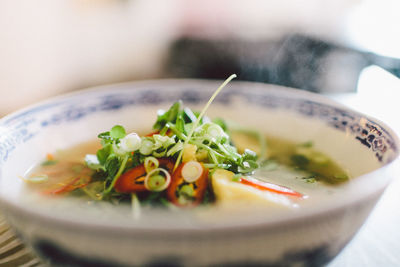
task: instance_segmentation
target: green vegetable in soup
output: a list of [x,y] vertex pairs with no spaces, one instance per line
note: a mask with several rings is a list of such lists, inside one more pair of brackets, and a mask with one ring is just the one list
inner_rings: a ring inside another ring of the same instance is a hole
[[310,173],[309,177],[305,177],[302,179],[308,183],[312,183],[316,181],[324,182],[330,184],[335,184],[348,181],[349,177],[337,164],[324,154],[314,149],[314,145],[311,141],[297,145],[293,145],[292,143],[275,138],[269,137],[269,143],[270,145],[268,150],[269,158],[274,159],[282,164],[291,166],[297,169],[303,170]]

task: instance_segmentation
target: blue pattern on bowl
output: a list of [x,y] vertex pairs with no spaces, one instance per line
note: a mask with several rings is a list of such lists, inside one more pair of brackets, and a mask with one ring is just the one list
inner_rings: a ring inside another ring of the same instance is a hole
[[[0,165],[7,161],[9,153],[15,149],[16,145],[26,142],[35,136],[41,128],[59,124],[63,122],[77,121],[93,113],[120,109],[134,105],[155,105],[172,102],[181,99],[186,103],[193,104],[207,101],[209,97],[209,91],[198,88],[189,88],[179,91],[154,88],[149,88],[142,90],[124,90],[114,93],[100,93],[93,91],[89,93],[91,101],[87,104],[81,100],[78,94],[70,98],[63,99],[54,103],[40,105],[5,119],[0,123],[0,127],[7,127],[9,130],[1,132],[0,153]],[[392,150],[393,154],[397,153],[397,148],[391,134],[379,125],[356,112],[351,112],[331,105],[318,103],[307,99],[296,99],[285,96],[278,96],[265,90],[261,93],[249,91],[244,92],[236,87],[228,91],[221,93],[215,101],[225,105],[230,103],[233,97],[240,97],[249,103],[271,109],[289,109],[308,117],[314,117],[341,131],[349,132],[361,143],[373,151],[378,160],[384,163],[392,161],[390,157],[383,162],[384,154]],[[162,96],[157,92],[164,90]]]

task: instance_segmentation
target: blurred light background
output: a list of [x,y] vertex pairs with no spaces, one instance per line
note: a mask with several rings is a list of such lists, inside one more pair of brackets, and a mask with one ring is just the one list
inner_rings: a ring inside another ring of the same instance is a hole
[[233,72],[238,74],[239,79],[280,84],[316,92],[331,93],[356,92],[362,70],[372,65],[400,76],[400,34],[398,10],[400,10],[400,2],[396,0],[255,0],[251,1],[229,0],[212,1],[159,0],[1,0],[0,8],[0,116],[27,105],[61,93],[103,84],[143,79],[166,78],[200,78],[223,79]]

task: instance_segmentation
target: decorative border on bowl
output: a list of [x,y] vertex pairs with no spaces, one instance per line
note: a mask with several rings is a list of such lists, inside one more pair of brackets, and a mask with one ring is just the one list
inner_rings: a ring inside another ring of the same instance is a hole
[[[370,149],[375,153],[375,157],[381,162],[386,163],[390,162],[394,159],[394,155],[398,153],[398,149],[395,141],[391,134],[379,125],[356,112],[350,112],[344,109],[310,100],[279,97],[275,95],[262,95],[242,94],[242,97],[246,97],[249,102],[273,109],[284,107],[292,110],[307,117],[317,117],[321,120],[326,122],[331,127],[350,134],[363,145]],[[390,155],[386,158],[385,158],[386,154]]]
[[[89,92],[90,101],[83,103],[79,94],[54,103],[44,104],[7,118],[0,121],[0,166],[7,161],[10,153],[15,149],[18,144],[25,143],[36,135],[41,129],[64,122],[70,122],[77,121],[93,113],[115,110],[134,105],[158,105],[164,103],[171,103],[181,98],[185,103],[198,104],[207,101],[209,97],[209,92],[194,87],[183,90],[167,90],[160,88],[151,88],[140,90],[129,90],[113,92]],[[348,112],[347,110],[326,104],[322,104],[311,100],[294,98],[287,96],[277,96],[272,92],[265,90],[260,93],[256,91],[249,91],[245,92],[239,88],[233,88],[220,94],[215,101],[225,105],[231,103],[234,97],[240,97],[252,104],[271,109],[289,109],[308,117],[317,117],[325,122],[330,126],[339,130],[350,133],[363,145],[372,150],[379,161],[385,163],[391,162],[398,152],[395,141],[388,131],[356,112]],[[163,90],[162,96],[158,93]]]

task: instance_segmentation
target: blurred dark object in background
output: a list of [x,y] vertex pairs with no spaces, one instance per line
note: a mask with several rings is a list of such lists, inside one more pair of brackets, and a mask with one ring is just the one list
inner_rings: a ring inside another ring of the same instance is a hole
[[294,34],[275,41],[270,40],[264,41],[224,40],[213,40],[189,38],[182,38],[177,40],[171,45],[165,66],[165,72],[168,77],[185,78],[224,79],[233,73],[237,74],[239,80],[252,81],[275,84],[302,89],[315,92],[330,93],[352,92],[356,91],[359,75],[364,68],[370,65],[378,65],[400,77],[400,60],[363,52],[336,44],[302,35]]

